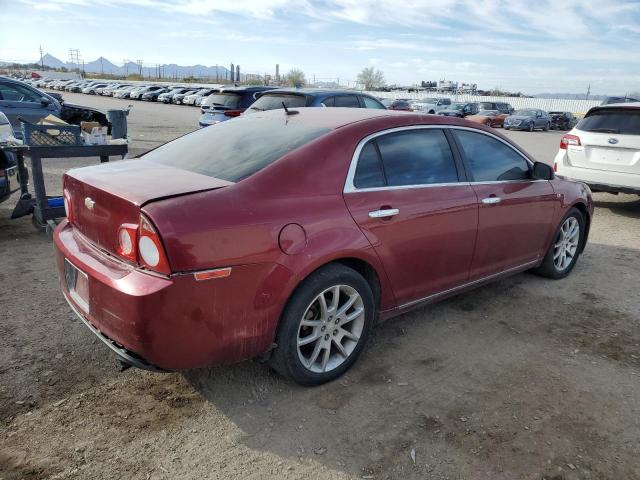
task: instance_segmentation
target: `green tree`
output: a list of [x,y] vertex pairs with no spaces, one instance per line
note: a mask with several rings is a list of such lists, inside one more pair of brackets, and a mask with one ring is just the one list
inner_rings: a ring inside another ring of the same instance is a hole
[[305,75],[303,71],[298,69],[292,69],[285,75],[284,80],[286,84],[292,86],[297,87],[301,87],[306,85],[306,79]]
[[364,68],[357,78],[357,82],[363,86],[365,90],[372,91],[384,86],[385,80],[383,72],[373,67],[367,67],[369,68]]

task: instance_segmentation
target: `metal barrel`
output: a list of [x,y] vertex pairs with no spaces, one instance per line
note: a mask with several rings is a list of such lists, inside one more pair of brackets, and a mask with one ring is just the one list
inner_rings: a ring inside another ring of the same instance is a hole
[[113,139],[127,138],[127,120],[128,110],[107,110],[107,118],[111,125],[111,134]]

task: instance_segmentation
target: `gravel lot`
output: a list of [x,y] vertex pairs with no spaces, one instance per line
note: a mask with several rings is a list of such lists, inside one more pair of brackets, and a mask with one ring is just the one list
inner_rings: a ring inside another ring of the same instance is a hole
[[[49,238],[33,230],[29,219],[7,220],[15,201],[0,204],[0,448],[0,479],[184,479],[342,478],[403,479],[640,479],[640,201],[638,197],[597,194],[595,215],[589,246],[569,279],[552,281],[524,273],[408,314],[379,326],[368,349],[352,371],[337,382],[308,390],[286,382],[257,362],[177,374],[153,374],[132,369],[118,374],[113,357],[71,313],[59,291]],[[194,129],[199,115],[197,108],[135,102],[129,120],[134,155]],[[559,144],[559,132],[506,132],[539,159],[551,162]],[[60,191],[60,174],[79,162],[67,160],[46,165],[48,188]],[[130,102],[66,93],[68,101],[106,108]]]

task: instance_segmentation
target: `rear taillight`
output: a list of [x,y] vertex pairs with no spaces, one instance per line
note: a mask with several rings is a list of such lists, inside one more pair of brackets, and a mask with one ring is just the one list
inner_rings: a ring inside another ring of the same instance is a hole
[[126,223],[120,226],[117,233],[117,240],[116,253],[121,257],[133,263],[136,263],[150,270],[168,275],[171,273],[168,261],[160,238],[151,222],[144,215],[140,215],[139,225]]
[[561,139],[560,144],[560,149],[564,149],[566,150],[568,146],[581,146],[580,138],[578,136],[569,134],[565,134]]
[[556,174],[558,170],[557,163],[557,162],[554,162],[553,169],[553,170]]
[[69,223],[73,223],[73,211],[71,199],[71,195],[67,189],[63,189],[63,199],[65,211],[66,216]]
[[140,264],[154,271],[168,275],[171,273],[168,261],[160,238],[150,221],[143,215],[141,215],[138,236],[138,260]]
[[120,256],[133,262],[137,262],[137,238],[139,226],[134,224],[122,224],[118,231],[118,244],[116,250]]
[[244,110],[226,110],[225,112],[224,110],[224,115],[230,117],[235,117],[240,116],[243,111]]

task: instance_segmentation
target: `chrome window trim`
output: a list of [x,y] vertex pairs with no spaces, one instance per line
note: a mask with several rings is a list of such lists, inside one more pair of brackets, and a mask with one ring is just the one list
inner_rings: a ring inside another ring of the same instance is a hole
[[442,183],[408,185],[362,188],[355,187],[354,183],[355,175],[359,158],[362,151],[367,142],[380,136],[393,133],[404,131],[428,129],[455,130],[464,130],[482,134],[497,140],[513,150],[532,168],[533,162],[515,147],[496,135],[476,128],[453,125],[434,125],[415,125],[399,127],[395,127],[370,134],[361,140],[358,144],[352,157],[343,190],[345,194],[349,193],[392,190],[443,187],[464,186],[490,184],[498,184],[524,182],[543,182],[548,180],[521,179],[517,180],[489,181],[468,182],[468,181]]

